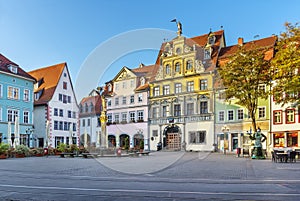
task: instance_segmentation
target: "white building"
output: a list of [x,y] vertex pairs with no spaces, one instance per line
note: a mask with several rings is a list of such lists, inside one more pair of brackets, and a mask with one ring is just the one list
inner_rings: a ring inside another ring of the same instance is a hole
[[130,69],[124,66],[111,82],[106,83],[106,90],[104,93],[107,99],[107,123],[108,147],[116,147],[136,149],[144,148],[145,150],[149,149],[148,117],[148,98],[149,82],[153,76],[155,71],[155,65],[147,66],[141,65],[137,69]]
[[84,97],[81,101],[79,105],[79,116],[80,128],[81,144],[84,144],[84,136],[86,133],[87,137],[87,145],[99,147],[100,146],[101,126],[100,122],[101,108],[101,96],[99,92],[95,90],[92,90],[89,95],[88,97]]
[[69,144],[69,138],[71,135],[73,144],[79,145],[78,118],[78,114],[79,110],[73,88],[69,72],[66,63],[62,63],[51,66],[37,69],[28,73],[37,80],[34,89],[34,119],[35,133],[38,137],[39,147],[47,146],[56,147],[60,143],[64,143]]

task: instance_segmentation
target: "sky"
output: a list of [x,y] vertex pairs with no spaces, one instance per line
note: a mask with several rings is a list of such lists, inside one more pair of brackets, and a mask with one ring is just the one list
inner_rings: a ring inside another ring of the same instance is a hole
[[[300,0],[245,0],[241,1],[233,0],[216,0],[212,1],[200,0],[84,0],[0,0],[0,53],[16,63],[26,71],[30,71],[39,68],[65,62],[67,63],[75,90],[83,89],[87,92],[78,92],[77,100],[88,94],[90,90],[112,79],[123,67],[136,68],[141,62],[147,65],[154,64],[162,41],[170,40],[176,35],[177,25],[169,21],[175,18],[182,23],[183,35],[187,37],[192,37],[205,34],[211,30],[216,31],[223,27],[227,46],[236,44],[239,37],[243,37],[245,42],[270,36],[274,34],[278,35],[285,30],[284,25],[286,21],[293,23],[300,22]],[[93,68],[87,67],[89,63]],[[98,58],[91,62],[92,58]],[[258,38],[253,37],[259,34]]]

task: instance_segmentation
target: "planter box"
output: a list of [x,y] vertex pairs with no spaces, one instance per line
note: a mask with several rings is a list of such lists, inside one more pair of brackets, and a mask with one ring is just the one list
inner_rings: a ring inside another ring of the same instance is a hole
[[0,159],[7,159],[7,154],[1,154],[0,157]]
[[25,156],[25,154],[15,154],[15,157],[18,158],[24,158]]

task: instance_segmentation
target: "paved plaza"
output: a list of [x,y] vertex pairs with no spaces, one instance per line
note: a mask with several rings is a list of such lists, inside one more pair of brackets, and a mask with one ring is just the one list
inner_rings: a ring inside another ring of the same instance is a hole
[[81,157],[69,158],[62,158],[58,156],[40,157],[31,157],[19,159],[15,158],[0,160],[0,200],[33,200],[128,200],[166,200],[183,200],[187,199],[220,200],[294,200],[300,196],[300,161],[293,163],[273,163],[270,159],[262,160],[254,160],[233,155],[224,155],[219,153],[199,152],[152,152],[149,156],[129,157],[103,157],[86,159]]

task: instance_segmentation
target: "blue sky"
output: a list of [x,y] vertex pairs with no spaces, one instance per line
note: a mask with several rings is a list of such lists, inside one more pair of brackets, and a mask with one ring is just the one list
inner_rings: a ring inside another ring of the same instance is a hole
[[[244,37],[245,41],[253,40],[255,35],[259,35],[261,39],[284,31],[284,22],[288,21],[294,23],[300,21],[300,0],[251,0],[247,1],[223,0],[208,1],[204,0],[149,0],[145,1],[137,0],[32,0],[0,0],[0,25],[1,29],[0,46],[0,52],[10,59],[18,64],[25,70],[29,71],[37,68],[51,65],[62,62],[67,62],[74,83],[83,64],[91,53],[100,45],[118,35],[138,29],[155,28],[174,31],[178,30],[175,24],[169,21],[176,18],[182,23],[184,35],[191,37],[208,33],[210,29],[217,31],[223,26],[227,46],[235,44],[238,37]],[[97,82],[103,83],[111,79],[124,65],[134,69],[141,61],[145,64],[151,64],[155,62],[157,50],[144,50],[128,54],[113,61],[109,67],[101,67],[101,57],[99,61],[99,68],[105,68],[106,72]],[[127,45],[128,40],[121,45]],[[157,45],[157,49],[160,47],[160,41]]]

